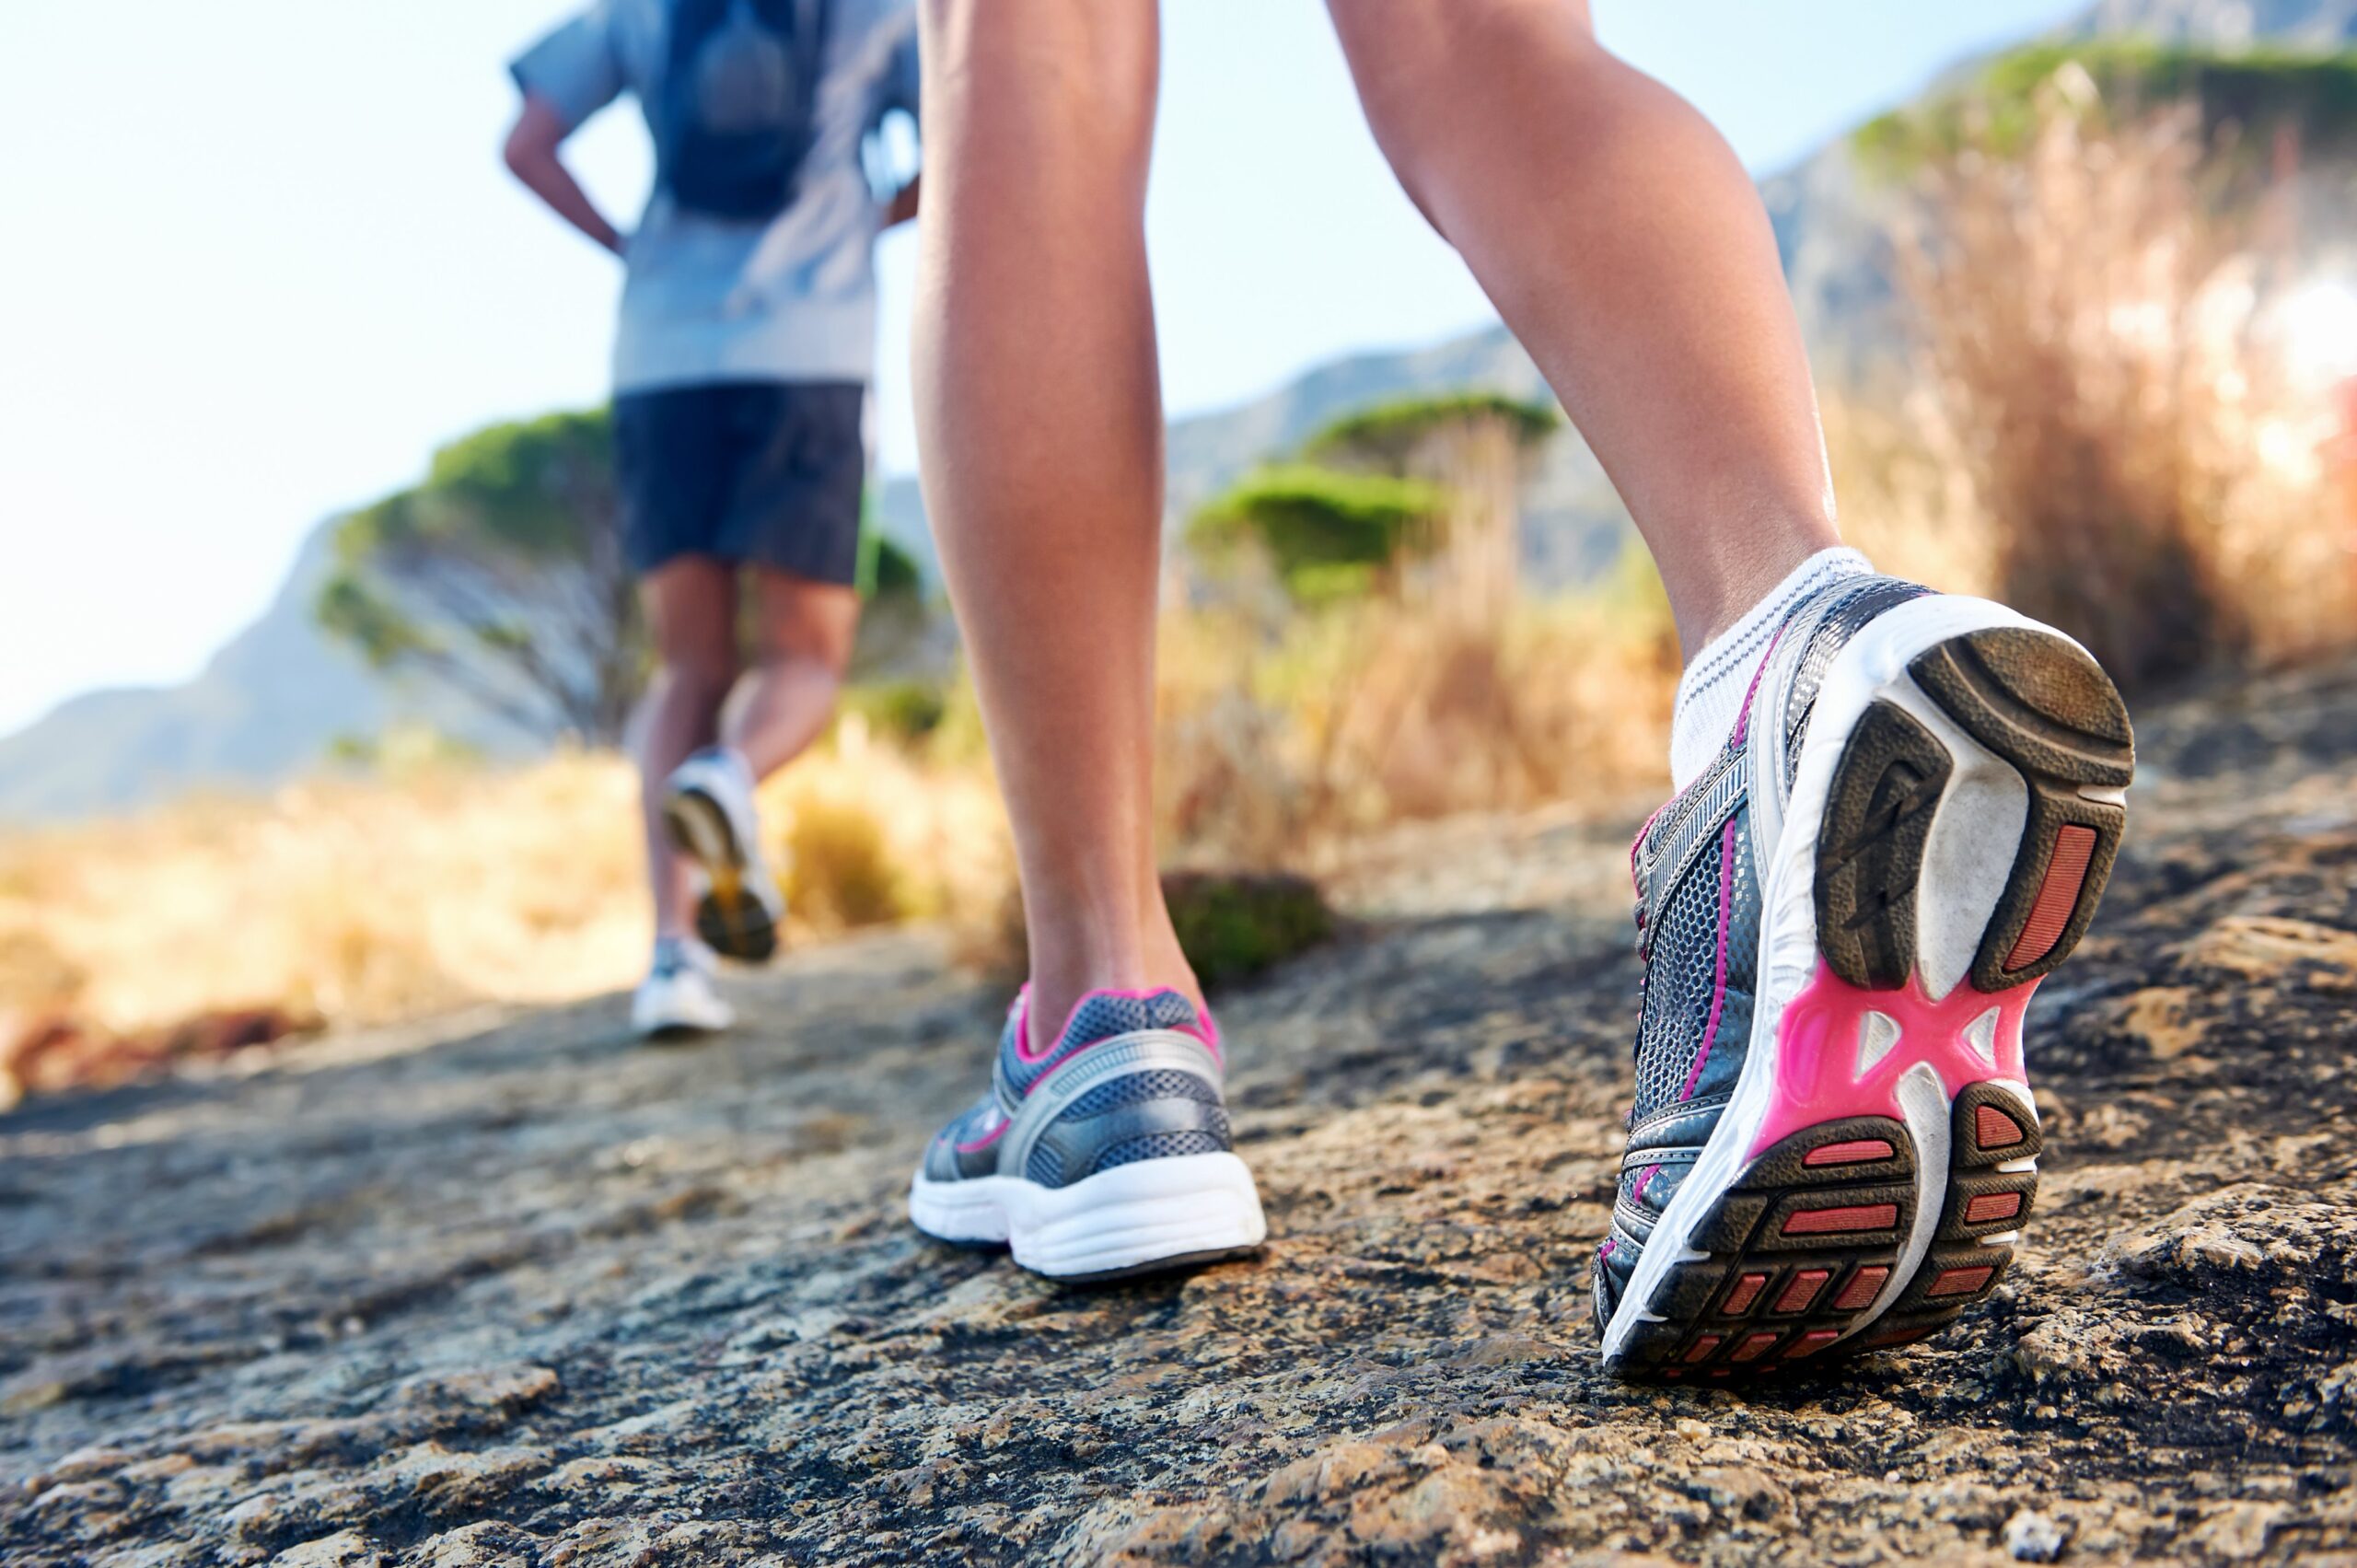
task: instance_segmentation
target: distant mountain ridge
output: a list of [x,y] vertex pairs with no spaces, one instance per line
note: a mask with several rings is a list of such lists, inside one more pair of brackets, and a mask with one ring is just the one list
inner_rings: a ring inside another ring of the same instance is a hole
[[308,536],[273,602],[257,620],[219,649],[193,679],[170,687],[99,690],[71,699],[34,724],[0,741],[0,819],[43,820],[86,816],[135,807],[195,788],[248,786],[284,780],[319,763],[339,738],[373,736],[396,724],[414,723],[495,754],[521,754],[534,743],[459,700],[425,689],[390,682],[372,672],[355,654],[319,632],[309,607],[331,565],[328,523]]
[[2173,41],[2232,48],[2262,41],[2283,47],[2328,48],[2357,41],[2357,0],[2101,0],[2067,30],[2069,36],[2084,37],[2110,34],[2138,34]]
[[[444,696],[387,684],[313,626],[309,604],[326,561],[327,524],[310,535],[273,603],[189,682],[168,688],[102,691],[75,698],[0,743],[0,822],[67,818],[130,808],[192,789],[267,786],[318,764],[337,737],[370,735],[401,720],[424,723],[498,754],[517,754],[538,744]],[[1354,354],[1315,368],[1271,393],[1230,409],[1174,422],[1168,436],[1170,515],[1181,518],[1248,467],[1295,446],[1333,416],[1378,399],[1478,386],[1520,396],[1545,397],[1544,379],[1504,328],[1492,327],[1429,347]],[[1805,329],[1822,369],[1835,380],[1866,374],[1890,357],[1898,310],[1879,197],[1860,181],[1842,142],[1761,184]],[[2357,41],[2357,0],[2101,0],[2062,31],[2064,36],[2129,33],[2230,47],[2257,41],[2321,48]],[[1572,433],[1551,444],[1526,490],[1526,547],[1533,580],[1556,584],[1584,581],[1610,564],[1628,535],[1625,514],[1586,446]],[[896,477],[878,489],[881,524],[937,578],[938,570],[915,481]]]

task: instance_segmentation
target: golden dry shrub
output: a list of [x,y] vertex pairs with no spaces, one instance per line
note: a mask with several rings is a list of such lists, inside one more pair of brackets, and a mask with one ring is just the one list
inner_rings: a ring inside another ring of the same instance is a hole
[[1328,867],[1353,839],[1398,821],[1569,799],[1616,803],[1633,787],[1660,782],[1676,652],[1658,605],[1595,595],[1557,602],[1524,600],[1484,619],[1453,614],[1429,601],[1376,597],[1296,619],[1266,634],[1220,613],[1166,621],[1158,786],[1167,856],[1181,863],[1313,870]]
[[[24,1023],[65,1011],[78,1025],[119,1035],[164,1028],[224,1008],[274,1008],[342,1025],[415,1015],[483,1000],[532,1003],[571,999],[627,987],[643,972],[650,937],[637,778],[627,760],[610,753],[568,753],[513,770],[448,762],[366,777],[313,780],[262,797],[197,799],[113,821],[0,834],[0,1013]],[[809,938],[887,921],[993,907],[1007,882],[1004,822],[986,769],[966,759],[938,763],[858,733],[840,733],[763,789],[765,832],[795,896],[789,935]]]
[[1919,218],[1901,244],[1903,279],[1922,328],[1950,446],[1969,479],[1987,535],[1988,586],[2001,598],[2079,636],[2126,685],[2146,684],[2212,664],[2305,656],[2350,643],[2357,614],[2347,528],[2325,483],[2318,440],[2332,429],[2329,406],[2285,372],[2280,308],[2297,259],[2268,249],[2268,195],[2223,201],[2210,172],[2220,151],[2193,104],[2109,115],[2085,72],[2067,64],[2036,96],[2034,127],[2017,149],[1971,138],[1924,173]]

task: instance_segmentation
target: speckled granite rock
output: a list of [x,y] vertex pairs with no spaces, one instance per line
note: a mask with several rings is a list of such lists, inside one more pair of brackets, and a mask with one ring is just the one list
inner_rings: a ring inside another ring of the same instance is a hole
[[2343,676],[2239,690],[2147,715],[2138,825],[2098,933],[2037,1003],[2035,1059],[2052,1150],[2021,1265],[2002,1296],[1941,1342],[1753,1394],[1619,1386],[1595,1368],[1581,1280],[1612,1191],[1632,987],[1621,829],[1541,819],[1427,829],[1374,852],[1345,900],[1365,924],[1228,1003],[1239,1125],[1273,1223],[1262,1259],[1111,1289],[1063,1291],[908,1230],[900,1193],[923,1137],[973,1091],[999,1004],[910,937],[813,951],[739,990],[757,1028],[685,1051],[634,1046],[615,1003],[323,1042],[253,1070],[41,1103],[0,1121],[0,1551],[9,1564],[656,1564],[709,1562],[1459,1563],[2260,1560],[2357,1549],[2357,1088],[2350,1064],[2357,972],[2357,681]]

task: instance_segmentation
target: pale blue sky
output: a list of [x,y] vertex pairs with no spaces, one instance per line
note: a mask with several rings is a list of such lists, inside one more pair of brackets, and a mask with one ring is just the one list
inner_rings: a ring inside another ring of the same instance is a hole
[[[6,0],[0,35],[11,83],[0,104],[0,733],[87,687],[183,679],[267,601],[302,536],[320,517],[409,482],[439,442],[489,420],[601,400],[617,275],[610,260],[562,230],[509,184],[493,154],[512,104],[502,62],[563,11],[563,0]],[[1359,118],[1323,11],[1316,0],[1168,0],[1167,81],[1150,225],[1169,407],[1179,413],[1240,401],[1334,354],[1434,339],[1489,319],[1478,289],[1397,192]],[[1754,169],[1771,172],[1965,54],[2058,23],[2078,0],[1595,0],[1606,40],[1711,112]],[[910,238],[885,247],[885,465],[914,465],[905,376]],[[626,224],[646,185],[648,161],[634,115],[614,111],[577,138],[578,168]]]

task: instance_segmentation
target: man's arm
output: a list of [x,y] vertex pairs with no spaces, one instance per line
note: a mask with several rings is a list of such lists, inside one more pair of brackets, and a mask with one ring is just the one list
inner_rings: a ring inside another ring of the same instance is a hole
[[504,159],[510,171],[563,220],[599,245],[617,255],[623,254],[624,243],[620,232],[602,215],[563,162],[559,150],[570,129],[557,109],[542,97],[528,93],[505,144]]

